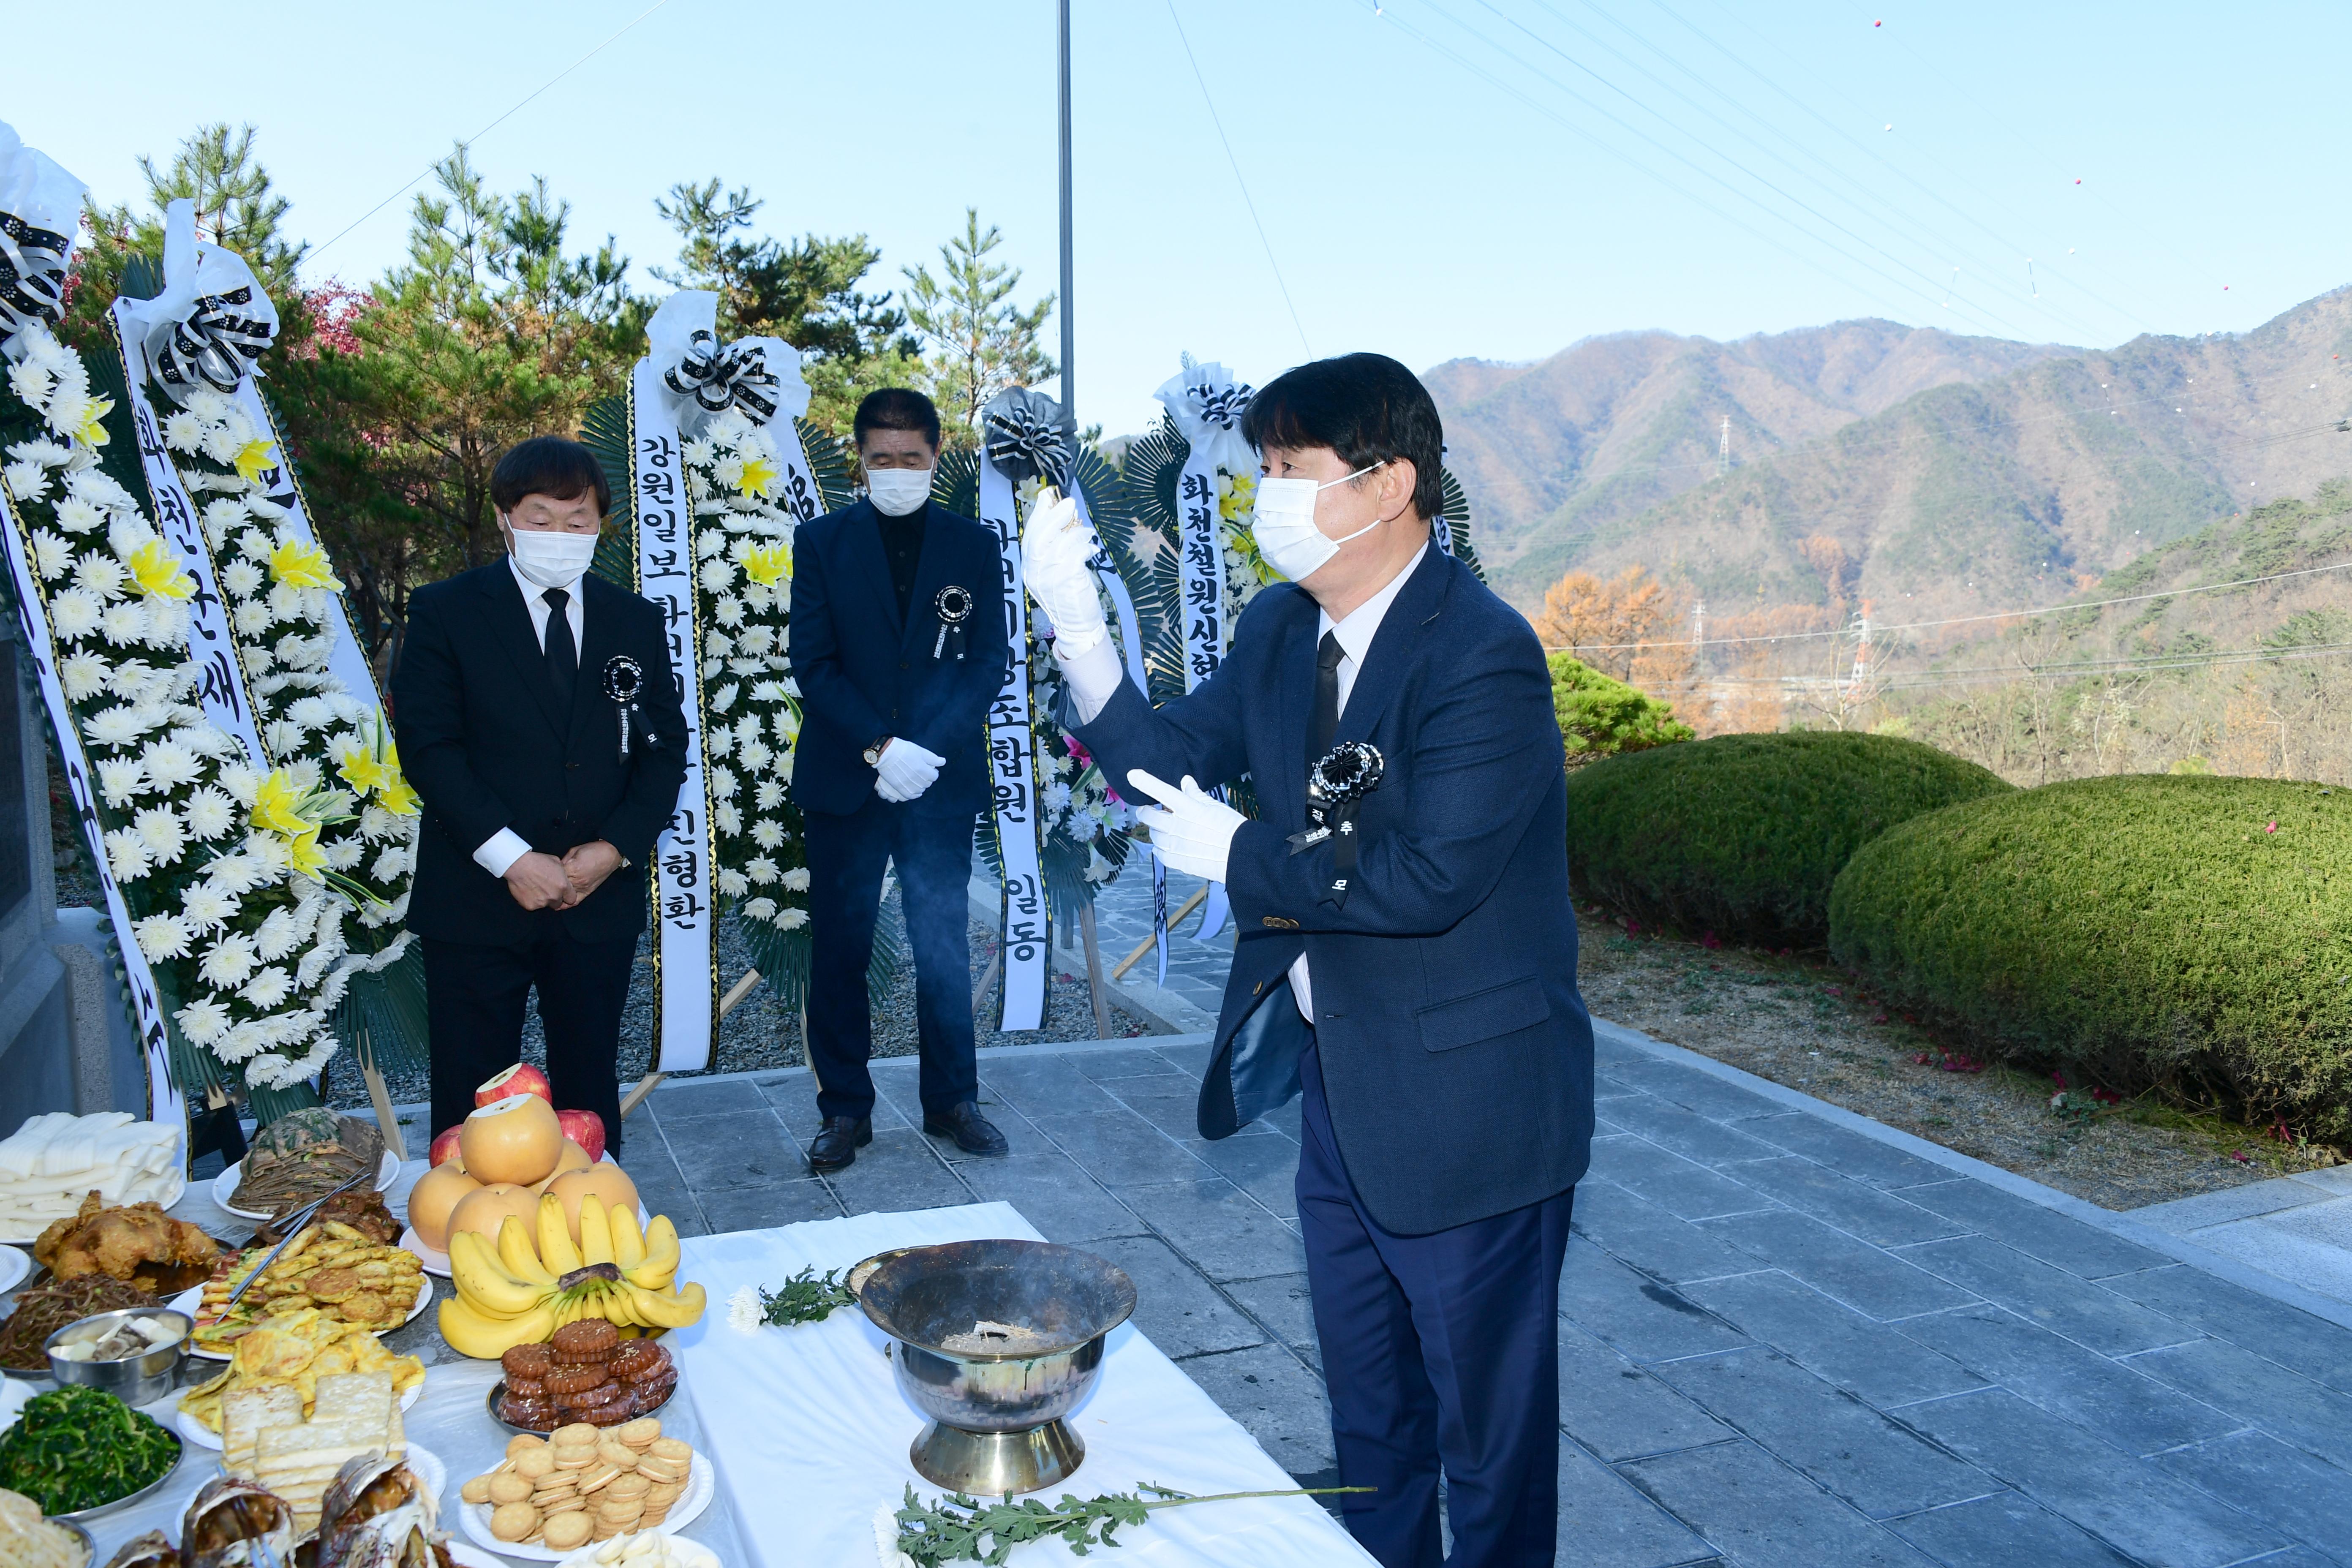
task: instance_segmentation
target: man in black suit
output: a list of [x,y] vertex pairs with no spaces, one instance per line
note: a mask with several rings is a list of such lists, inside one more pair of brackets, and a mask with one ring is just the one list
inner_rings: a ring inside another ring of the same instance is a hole
[[[1213,1140],[1303,1091],[1297,1197],[1341,1484],[1376,1489],[1342,1500],[1346,1525],[1384,1568],[1432,1568],[1440,1562],[1439,1474],[1458,1568],[1549,1568],[1556,1539],[1558,1296],[1573,1195],[1593,1130],[1591,1028],[1576,987],[1576,938],[1564,846],[1564,763],[1542,650],[1528,623],[1432,539],[1442,508],[1440,418],[1427,391],[1395,360],[1357,353],[1292,369],[1256,395],[1243,426],[1263,462],[1253,533],[1265,556],[1291,581],[1262,592],[1240,618],[1227,661],[1192,693],[1157,710],[1120,672],[1086,566],[1095,542],[1066,504],[1034,515],[1024,534],[1024,580],[1054,625],[1081,737],[1108,774],[1160,805],[1139,811],[1156,853],[1178,869],[1226,883],[1239,933],[1197,1121]],[[1249,820],[1200,789],[1248,771],[1261,815]]]
[[[661,614],[646,600],[587,574],[611,494],[594,455],[576,442],[542,436],[517,445],[495,467],[490,486],[509,557],[415,592],[393,687],[394,718],[403,769],[423,801],[425,817],[406,924],[423,942],[428,1002],[434,1126],[446,1131],[473,1110],[476,1085],[520,1058],[525,996],[536,985],[556,1103],[600,1114],[611,1151],[622,1144],[616,1072],[620,1019],[648,905],[647,868],[685,778],[685,719]],[[619,719],[605,678],[625,659],[642,672],[628,756],[621,755]]]
[[974,817],[992,802],[986,758],[986,711],[1002,686],[1010,656],[1000,549],[994,531],[929,500],[941,437],[938,413],[927,396],[894,388],[867,395],[856,414],[854,430],[869,496],[800,527],[795,537],[789,650],[804,708],[792,787],[805,819],[813,953],[806,1026],[823,1124],[807,1154],[814,1171],[840,1170],[872,1139],[871,1024],[866,978],[886,861],[896,865],[916,970],[923,1128],[973,1154],[1004,1154],[1004,1137],[978,1112],[966,902]]

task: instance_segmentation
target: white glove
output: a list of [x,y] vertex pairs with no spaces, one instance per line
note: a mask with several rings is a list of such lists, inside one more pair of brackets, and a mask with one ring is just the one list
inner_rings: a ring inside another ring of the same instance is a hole
[[1231,842],[1245,818],[1243,814],[1203,792],[1190,774],[1183,778],[1181,791],[1138,768],[1128,774],[1132,786],[1163,804],[1137,807],[1136,820],[1150,830],[1151,852],[1171,868],[1212,881],[1225,882]]
[[1076,499],[1065,496],[1048,507],[1034,508],[1022,539],[1022,572],[1027,593],[1054,626],[1057,656],[1069,659],[1087,652],[1105,638],[1106,629],[1093,572],[1087,563],[1100,549],[1093,529],[1078,518]]
[[893,738],[887,742],[877,765],[876,793],[886,801],[897,804],[912,801],[924,793],[934,782],[945,759],[903,738]]

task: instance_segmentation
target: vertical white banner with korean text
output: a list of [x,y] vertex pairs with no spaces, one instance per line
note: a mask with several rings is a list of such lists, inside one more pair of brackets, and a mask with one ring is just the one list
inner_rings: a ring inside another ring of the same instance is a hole
[[262,746],[211,559],[202,535],[200,519],[166,449],[146,386],[149,377],[137,326],[127,319],[131,301],[118,298],[111,309],[142,468],[154,506],[155,525],[198,584],[189,602],[189,656],[203,671],[198,694],[205,717],[241,743],[250,763],[268,767],[270,754]]
[[148,1083],[148,1120],[182,1126],[182,1149],[186,1147],[184,1104],[172,1080],[168,1038],[162,999],[148,962],[132,934],[132,921],[105,851],[93,794],[92,773],[52,658],[54,647],[43,587],[31,566],[26,531],[1,486],[0,506],[5,506],[5,551],[18,616],[18,640],[23,657],[31,663],[58,750],[58,760],[72,795],[92,870],[99,880],[131,999]]
[[1048,909],[1043,887],[1037,825],[1034,738],[1031,727],[1026,607],[1021,576],[1018,510],[1012,479],[988,456],[982,445],[978,486],[981,521],[998,533],[1003,569],[1002,603],[1011,652],[1004,681],[989,714],[989,755],[997,838],[1003,863],[1003,905],[1001,926],[1003,985],[1000,1028],[1006,1031],[1039,1029],[1043,1022],[1050,939]]
[[[637,592],[659,608],[667,629],[671,673],[678,684],[687,729],[683,742],[687,770],[677,809],[656,846],[653,885],[654,952],[657,986],[655,1068],[664,1073],[699,1070],[709,1064],[716,1031],[719,996],[715,961],[716,910],[708,795],[701,744],[703,722],[698,672],[700,648],[689,515],[677,430],[662,395],[661,370],[648,357],[634,369],[630,402],[631,479]],[[582,670],[582,679],[602,682],[604,672]]]

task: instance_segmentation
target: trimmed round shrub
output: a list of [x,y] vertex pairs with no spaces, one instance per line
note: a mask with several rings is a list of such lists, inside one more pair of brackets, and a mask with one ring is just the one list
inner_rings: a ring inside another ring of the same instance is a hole
[[1606,756],[1691,740],[1696,731],[1674,718],[1671,706],[1562,652],[1548,656],[1556,718],[1562,731],[1567,767],[1574,769]]
[[2058,784],[1985,799],[1910,821],[1860,850],[1837,880],[1830,905],[1833,958],[1927,1016],[1968,1028],[1995,1052],[2072,1067],[2095,1085],[2211,1105],[2339,1144],[2352,1135],[2352,793],[2315,784],[2214,776],[2128,775]]
[[1642,921],[1771,947],[1820,947],[1827,940],[1830,888],[1854,851],[1895,825],[1928,811],[2012,789],[1984,768],[1909,740],[1851,731],[1727,735],[1607,758],[1571,773],[1568,786],[1568,851],[1576,889]]

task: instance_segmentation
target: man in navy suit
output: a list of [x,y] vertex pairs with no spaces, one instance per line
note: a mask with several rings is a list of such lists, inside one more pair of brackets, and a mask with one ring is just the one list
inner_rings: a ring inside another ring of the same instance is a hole
[[[1024,580],[1054,626],[1082,739],[1108,773],[1160,804],[1138,813],[1168,864],[1227,885],[1239,934],[1197,1121],[1213,1140],[1302,1091],[1298,1208],[1342,1484],[1377,1489],[1342,1500],[1348,1528],[1386,1568],[1428,1568],[1442,1560],[1437,1480],[1444,1474],[1454,1565],[1532,1568],[1554,1562],[1558,1451],[1557,1304],[1574,1184],[1585,1170],[1592,1125],[1591,1029],[1575,984],[1577,950],[1565,851],[1563,755],[1542,651],[1528,624],[1432,540],[1441,506],[1441,425],[1430,395],[1401,363],[1356,353],[1293,369],[1256,395],[1243,428],[1263,458],[1254,536],[1290,584],[1266,588],[1240,618],[1227,661],[1191,694],[1159,710],[1121,676],[1085,564],[1095,541],[1066,503],[1034,514],[1024,534]],[[1263,816],[1250,821],[1200,789],[1248,772]]]
[[1003,563],[995,531],[929,500],[941,436],[936,407],[920,393],[891,388],[867,395],[855,416],[854,432],[869,488],[867,498],[802,526],[796,533],[789,648],[803,706],[792,790],[805,816],[813,953],[806,1029],[823,1124],[807,1154],[814,1171],[845,1168],[872,1139],[871,1024],[866,978],[886,861],[896,865],[916,969],[923,1127],[973,1154],[1004,1154],[1003,1135],[978,1113],[966,899],[974,819],[992,801],[985,758],[987,711],[1005,676],[1010,648],[1003,607]]

